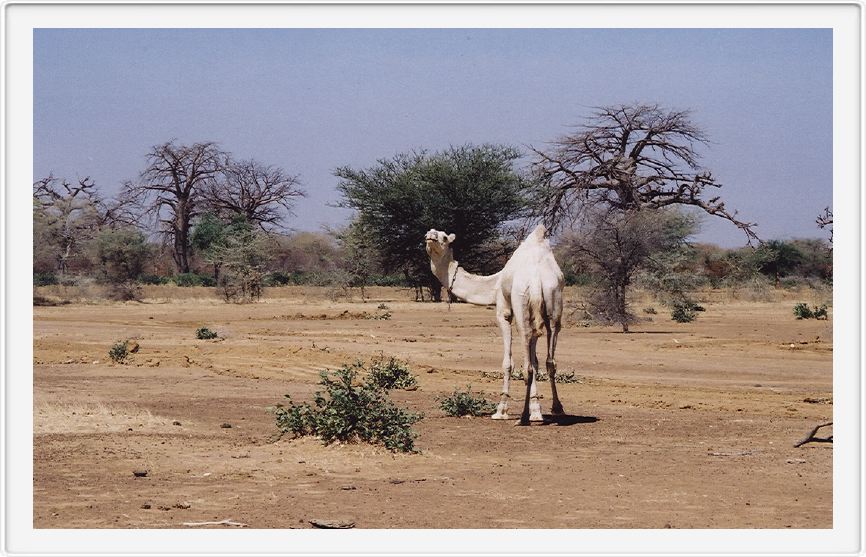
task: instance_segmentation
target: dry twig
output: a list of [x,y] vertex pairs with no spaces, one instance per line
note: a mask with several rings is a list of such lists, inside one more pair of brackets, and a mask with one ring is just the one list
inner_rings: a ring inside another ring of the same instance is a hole
[[807,443],[812,442],[832,442],[833,436],[831,435],[825,438],[819,438],[815,436],[819,429],[825,427],[832,426],[834,422],[828,422],[826,423],[818,424],[803,438],[792,446],[799,447]]

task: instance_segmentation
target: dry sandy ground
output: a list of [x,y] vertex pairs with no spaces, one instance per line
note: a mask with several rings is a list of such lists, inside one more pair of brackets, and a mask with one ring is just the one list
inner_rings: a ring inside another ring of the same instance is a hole
[[[332,302],[312,290],[282,289],[256,305],[225,305],[203,289],[184,289],[189,299],[161,299],[153,289],[146,303],[77,304],[34,308],[34,526],[38,528],[181,528],[184,522],[234,520],[256,528],[307,528],[311,519],[347,520],[363,528],[832,528],[832,442],[791,446],[819,422],[832,420],[832,333],[830,321],[795,321],[791,302],[710,302],[694,324],[673,323],[661,312],[626,336],[612,328],[567,326],[561,334],[557,358],[561,372],[576,372],[582,382],[562,385],[559,392],[571,420],[522,428],[486,418],[446,418],[435,397],[469,385],[495,399],[501,382],[481,374],[498,372],[502,347],[492,310],[475,306],[413,303],[404,291],[377,289],[372,302]],[[417,426],[419,454],[396,454],[366,445],[322,445],[315,439],[275,439],[274,419],[267,409],[289,394],[296,400],[310,399],[321,370],[382,353],[407,360],[419,377],[419,390],[392,393],[397,402],[427,415]],[[112,364],[106,354],[114,340],[135,338],[141,347],[126,365]],[[207,325],[225,338],[212,341],[195,340],[194,330]],[[383,301],[392,315],[388,320],[367,319]],[[514,381],[513,415],[522,401],[523,383]],[[549,410],[549,386],[541,382],[542,408]]]

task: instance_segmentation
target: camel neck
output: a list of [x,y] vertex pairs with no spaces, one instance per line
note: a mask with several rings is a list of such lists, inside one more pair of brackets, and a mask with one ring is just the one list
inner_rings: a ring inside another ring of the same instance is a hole
[[447,276],[438,278],[456,297],[468,303],[479,305],[492,305],[496,303],[496,287],[501,271],[493,275],[485,276],[471,274],[460,267],[458,262],[452,260],[448,266]]

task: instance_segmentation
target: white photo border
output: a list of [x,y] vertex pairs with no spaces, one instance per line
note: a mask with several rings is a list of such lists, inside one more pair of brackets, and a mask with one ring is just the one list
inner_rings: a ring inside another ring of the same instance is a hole
[[[0,535],[0,550],[9,555],[56,555],[89,554],[134,555],[249,555],[300,554],[323,555],[415,554],[432,555],[596,554],[615,555],[674,554],[739,555],[744,554],[863,555],[863,450],[862,313],[863,117],[863,7],[859,2],[595,3],[316,3],[48,3],[10,1],[2,5],[3,42],[2,77],[3,134],[0,166],[3,170],[3,252],[0,281],[4,296],[2,395],[4,400],[2,450],[4,509]],[[557,28],[833,28],[833,38],[834,348],[833,529],[793,530],[356,530],[335,532],[311,530],[57,530],[33,528],[32,397],[32,249],[31,194],[33,159],[33,28],[179,28],[368,27]]]

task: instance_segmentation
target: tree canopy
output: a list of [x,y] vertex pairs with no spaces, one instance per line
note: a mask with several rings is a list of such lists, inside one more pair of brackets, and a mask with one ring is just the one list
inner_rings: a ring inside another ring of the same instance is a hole
[[528,182],[514,166],[520,154],[515,148],[496,145],[465,145],[430,154],[424,151],[399,154],[392,158],[379,160],[375,166],[360,170],[344,167],[338,168],[334,174],[341,179],[338,187],[344,198],[339,205],[356,210],[356,225],[368,236],[385,272],[402,272],[417,285],[437,290],[438,283],[429,271],[429,259],[423,247],[423,238],[427,230],[434,228],[456,234],[455,256],[465,267],[481,272],[488,272],[511,250],[505,234],[506,223],[526,214],[526,201],[523,194]]
[[548,150],[533,149],[537,157],[533,167],[540,180],[534,195],[537,210],[553,227],[570,218],[576,218],[582,210],[598,206],[617,211],[632,211],[646,208],[655,209],[672,206],[692,206],[731,222],[745,232],[749,241],[759,239],[753,230],[754,224],[739,220],[736,212],[730,212],[715,191],[722,187],[709,170],[700,167],[700,147],[710,143],[705,133],[692,122],[690,111],[665,110],[657,105],[636,104],[599,107],[586,123],[573,132],[554,141]]

